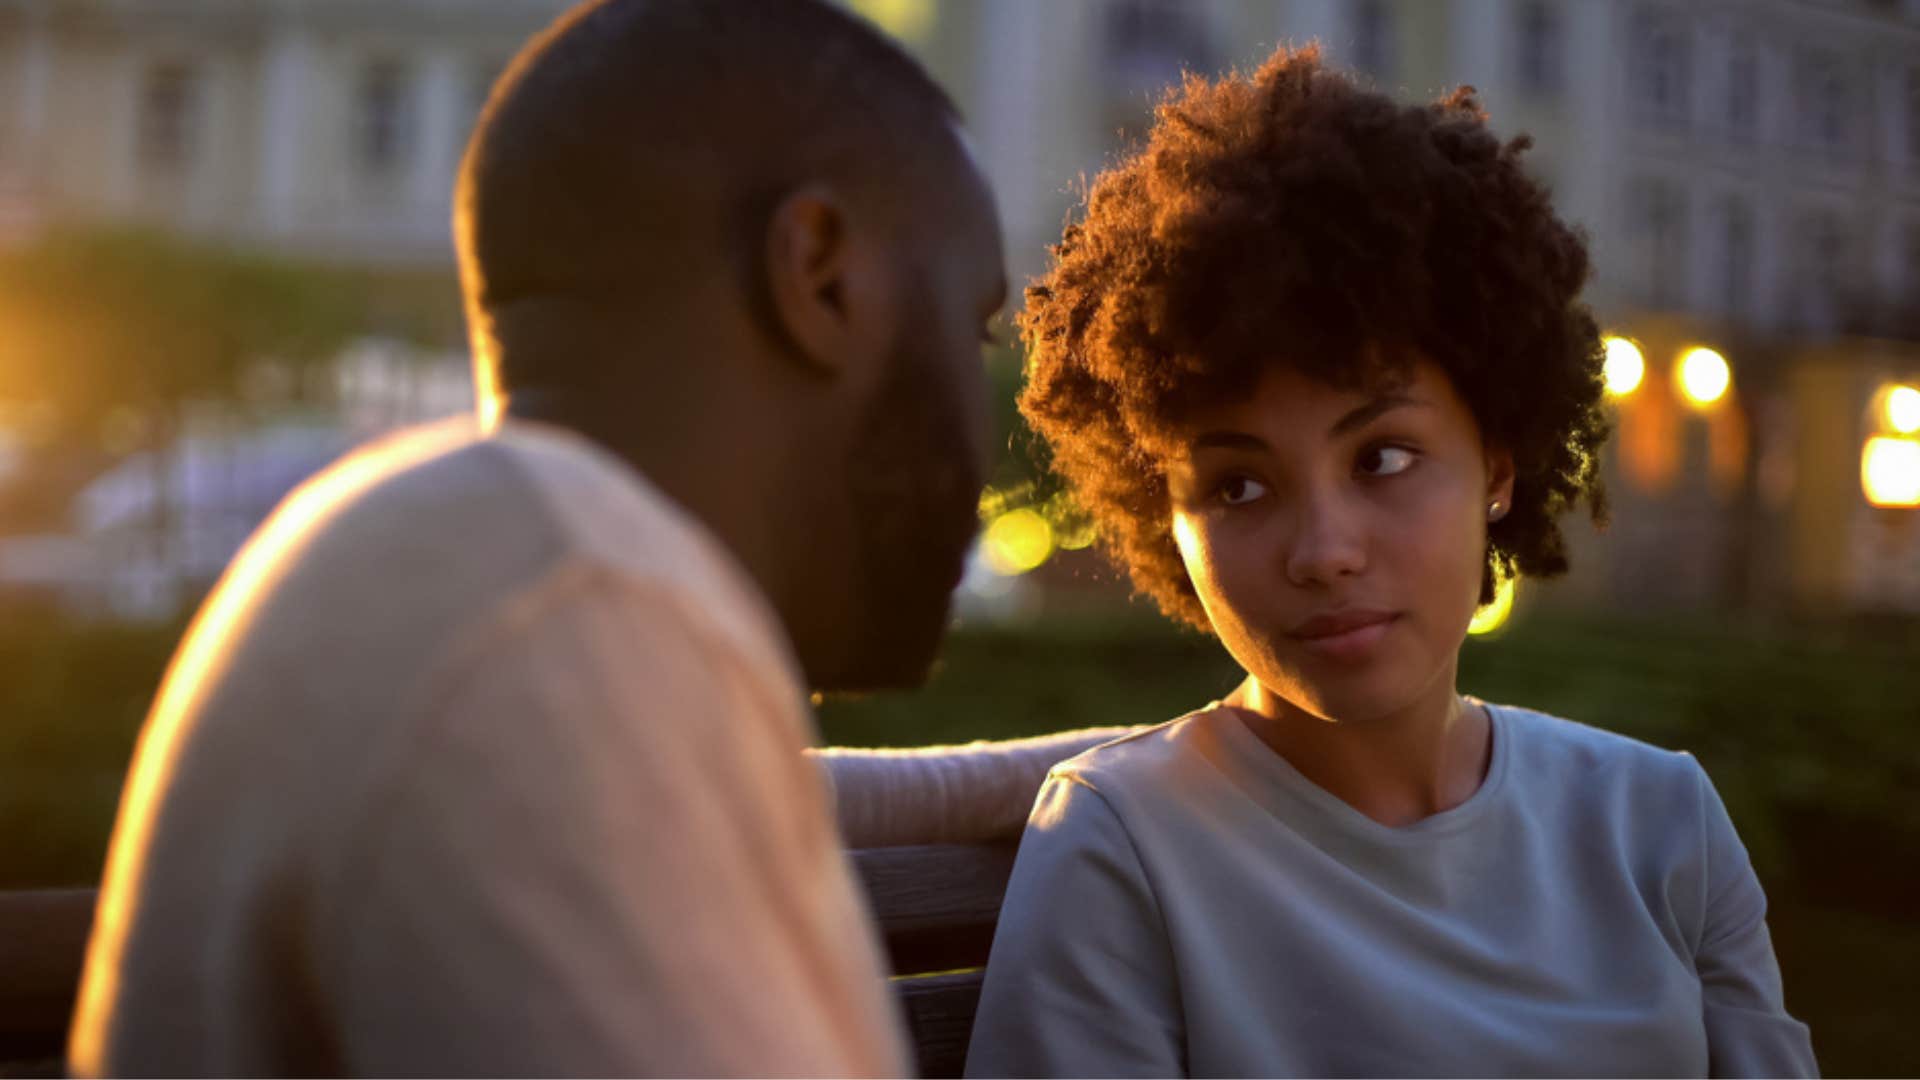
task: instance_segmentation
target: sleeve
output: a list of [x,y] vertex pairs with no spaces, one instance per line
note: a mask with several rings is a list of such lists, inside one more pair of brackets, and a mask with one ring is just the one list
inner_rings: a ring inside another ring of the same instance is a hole
[[1017,837],[1045,777],[1054,765],[1083,751],[1138,729],[1106,726],[1024,739],[905,749],[863,749],[831,748],[807,751],[828,777],[841,832],[847,847],[860,848],[932,843],[972,843]]
[[800,757],[802,701],[784,702],[780,683],[745,668],[741,652],[702,635],[696,618],[613,580],[585,581],[463,663],[352,844],[331,897],[325,987],[337,1018],[341,1071],[358,1075],[866,1075],[899,1073],[906,1065],[873,942],[834,838],[818,776]]
[[1747,853],[1715,788],[1695,763],[1703,823],[1704,898],[1702,923],[1694,960],[1701,987],[1711,1075],[1718,1077],[1818,1077],[1808,1028],[1785,1011],[1781,977],[1765,920],[1767,901]]
[[1022,841],[992,947],[965,1070],[972,1077],[1176,1076],[1185,1074],[1184,1027],[1172,956],[1158,904],[1124,825],[1100,793],[1069,774],[1055,773],[1042,789]]

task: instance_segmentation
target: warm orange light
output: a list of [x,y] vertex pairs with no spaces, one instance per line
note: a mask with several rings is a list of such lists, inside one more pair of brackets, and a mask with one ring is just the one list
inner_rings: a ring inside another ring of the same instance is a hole
[[1883,416],[1886,424],[1893,431],[1902,435],[1920,434],[1920,389],[1907,385],[1894,385],[1885,390],[1883,402]]
[[1606,390],[1612,396],[1624,396],[1632,393],[1641,385],[1645,374],[1645,364],[1642,352],[1632,341],[1619,337],[1607,337],[1604,343],[1605,349],[1604,376]]
[[1681,408],[1669,391],[1663,372],[1649,372],[1652,387],[1619,400],[1619,452],[1626,477],[1635,488],[1644,494],[1657,495],[1670,490],[1678,479],[1680,468]]
[[1920,439],[1882,436],[1868,438],[1862,452],[1861,481],[1864,494],[1868,502],[1877,507],[1900,508],[1920,508]]
[[1715,490],[1723,496],[1731,496],[1739,491],[1745,483],[1750,449],[1750,435],[1745,417],[1740,409],[1716,409],[1707,414],[1709,474]]
[[1714,349],[1696,346],[1682,355],[1678,367],[1678,380],[1684,396],[1695,408],[1707,408],[1721,400],[1731,385],[1731,371],[1726,359]]

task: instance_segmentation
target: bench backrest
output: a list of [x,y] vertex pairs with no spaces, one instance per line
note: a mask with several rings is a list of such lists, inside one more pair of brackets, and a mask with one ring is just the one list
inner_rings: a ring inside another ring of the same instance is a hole
[[[921,1076],[950,1077],[961,1074],[987,955],[1015,849],[1009,845],[946,845],[855,850],[851,859],[882,931],[895,992],[908,1022]],[[0,891],[0,1077],[59,1075],[94,909],[94,889]]]
[[992,938],[1014,858],[1014,843],[994,845],[940,845],[856,850],[851,855],[886,943],[893,984],[908,1024],[920,1074],[925,1077],[956,1077],[961,1074]]

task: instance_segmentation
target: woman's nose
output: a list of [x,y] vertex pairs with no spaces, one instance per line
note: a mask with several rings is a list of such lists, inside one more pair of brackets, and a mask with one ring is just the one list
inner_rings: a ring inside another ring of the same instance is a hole
[[1302,587],[1331,585],[1341,579],[1360,573],[1366,566],[1366,545],[1360,516],[1334,493],[1323,493],[1308,499],[1300,508],[1284,552],[1286,577],[1294,584]]

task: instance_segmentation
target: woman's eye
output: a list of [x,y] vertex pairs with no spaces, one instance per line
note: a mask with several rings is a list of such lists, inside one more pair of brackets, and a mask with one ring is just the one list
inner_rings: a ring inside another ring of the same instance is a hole
[[1402,447],[1383,446],[1372,448],[1362,453],[1357,464],[1360,471],[1368,476],[1379,477],[1393,476],[1403,472],[1413,464],[1415,457],[1413,452]]
[[1217,489],[1217,496],[1222,503],[1229,505],[1241,505],[1254,501],[1266,493],[1266,488],[1257,481],[1244,476],[1234,476],[1222,482]]

